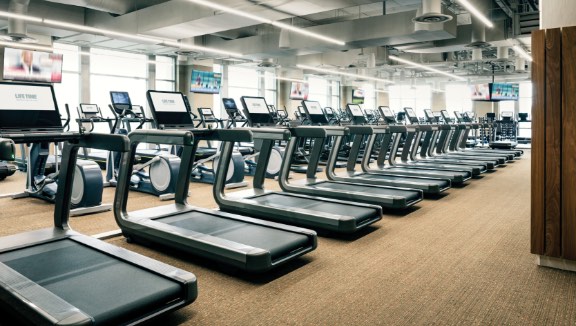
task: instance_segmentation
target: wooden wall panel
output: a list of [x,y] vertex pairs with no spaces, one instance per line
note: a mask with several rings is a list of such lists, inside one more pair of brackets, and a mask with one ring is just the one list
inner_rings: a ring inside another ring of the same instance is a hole
[[546,229],[546,237],[545,254],[548,256],[557,257],[561,257],[561,169],[562,105],[562,93],[561,88],[562,80],[561,61],[562,63],[561,50],[561,33],[560,29],[550,29],[546,31],[546,94],[545,118],[546,134],[546,185],[545,189]]
[[532,48],[531,52],[533,57],[532,70],[533,94],[532,112],[531,116],[532,124],[531,151],[531,216],[531,253],[541,255],[545,254],[545,160],[545,64],[545,30],[539,30],[532,33]]
[[576,260],[576,27],[562,28],[562,72],[563,76],[562,81],[562,137],[562,257],[565,259]]

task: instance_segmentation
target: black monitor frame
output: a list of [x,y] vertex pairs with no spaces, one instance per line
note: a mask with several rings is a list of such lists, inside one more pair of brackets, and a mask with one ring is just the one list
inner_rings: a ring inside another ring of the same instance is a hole
[[250,126],[254,127],[259,126],[275,126],[276,124],[272,116],[269,112],[267,113],[251,113],[248,108],[246,103],[246,99],[255,99],[264,101],[265,107],[268,111],[268,106],[266,102],[265,98],[261,97],[249,96],[242,96],[241,101],[243,108],[245,116],[248,119]]
[[447,110],[442,110],[440,111],[443,119],[445,123],[445,124],[449,124],[452,123],[452,118],[450,118],[450,117]]
[[439,123],[439,121],[438,117],[435,116],[433,111],[430,109],[426,109],[424,110],[425,116],[428,122],[432,124],[437,123]]
[[[346,111],[350,119],[353,124],[360,125],[367,124],[368,122],[365,115],[364,116],[364,112],[362,109],[359,104],[352,103],[348,103],[346,106]],[[362,113],[362,115],[354,115],[351,106],[358,106],[358,107]]]
[[[322,107],[319,102],[315,101],[302,100],[301,104],[308,119],[312,124],[322,125],[326,125],[330,123],[324,112],[322,109]],[[311,114],[308,105],[312,103],[317,103],[322,113],[323,114]]]
[[519,121],[523,122],[527,122],[528,120],[528,113],[524,112],[520,112],[519,114],[518,112],[518,117]]
[[419,124],[419,119],[416,113],[413,108],[409,107],[408,107],[403,108],[403,109],[408,119],[411,124]]
[[457,111],[454,111],[454,114],[456,118],[457,122],[466,122],[464,118],[464,117],[461,112]]
[[[102,114],[100,109],[98,105],[97,104],[87,103],[80,103],[79,105],[80,111],[85,118],[102,117]],[[93,106],[96,108],[96,112],[87,111],[85,110],[85,106]]]
[[21,83],[15,82],[0,82],[0,88],[2,85],[11,86],[16,86],[20,88],[23,93],[27,87],[48,87],[50,90],[53,102],[54,110],[23,110],[16,108],[13,110],[0,110],[0,130],[15,130],[38,131],[63,131],[61,116],[52,84]]
[[[151,113],[158,127],[164,128],[195,127],[183,94],[179,92],[164,91],[148,90],[146,94],[147,99],[149,104]],[[184,111],[180,112],[167,112],[157,111],[156,107],[151,95],[152,93],[180,95],[184,103]]]
[[[396,123],[396,118],[393,111],[391,110],[389,106],[379,106],[378,109],[379,112],[381,117],[384,119],[385,123],[391,124],[392,123]],[[386,112],[388,112],[391,114],[386,114]]]
[[[124,116],[126,112],[132,110],[132,103],[128,92],[122,91],[110,91],[109,93],[110,95],[112,106],[118,115]],[[122,103],[116,102],[115,95],[116,94],[125,94],[127,99],[128,99],[128,103]]]

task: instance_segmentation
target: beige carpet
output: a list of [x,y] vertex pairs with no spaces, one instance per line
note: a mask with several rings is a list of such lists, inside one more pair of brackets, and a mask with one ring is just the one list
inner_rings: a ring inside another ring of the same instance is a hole
[[[529,251],[530,195],[530,161],[528,155],[519,161],[470,183],[464,188],[449,190],[444,198],[424,201],[414,210],[404,215],[389,215],[367,232],[357,236],[342,238],[319,238],[319,248],[314,252],[272,273],[253,276],[228,272],[206,261],[172,252],[154,250],[126,243],[123,238],[113,238],[110,242],[193,272],[198,276],[199,296],[194,304],[154,322],[169,325],[251,325],[306,324],[329,325],[484,324],[565,324],[576,324],[576,273],[538,267]],[[51,206],[32,199],[1,199],[0,235],[48,226],[51,222]],[[72,227],[89,235],[116,228],[111,212],[71,219]],[[196,198],[191,202],[212,208],[210,187],[193,187]],[[133,207],[147,207],[160,204],[154,197],[133,193]],[[110,200],[113,189],[106,189],[106,198]],[[5,192],[6,184],[0,181],[0,192]]]

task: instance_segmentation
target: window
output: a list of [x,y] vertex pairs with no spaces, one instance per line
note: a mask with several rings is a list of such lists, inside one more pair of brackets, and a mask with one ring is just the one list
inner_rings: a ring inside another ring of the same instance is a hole
[[330,87],[329,81],[320,78],[310,77],[308,78],[309,88],[309,94],[308,99],[312,101],[319,101],[321,106],[325,106],[331,102],[329,85]]
[[155,60],[156,64],[156,81],[155,79],[156,90],[165,91],[175,91],[175,60],[173,57],[163,56],[156,56]]
[[276,84],[277,86],[276,74],[272,72],[266,71],[265,71],[263,76],[264,78],[264,96],[266,100],[268,105],[274,105],[277,109],[277,89]]
[[445,109],[451,112],[455,111],[464,112],[468,112],[473,110],[473,104],[471,98],[470,89],[468,85],[460,84],[446,84],[445,97],[446,101],[445,105]]
[[[212,95],[213,104],[212,105],[213,111],[216,117],[220,118],[223,117],[227,117],[227,115],[224,111],[222,104],[221,98],[222,98],[221,94],[222,90],[222,83],[223,77],[222,75],[221,84],[221,88],[220,93]],[[218,64],[213,64],[213,72],[218,73],[222,73],[222,65]],[[238,105],[240,105],[239,102]]]
[[59,43],[53,43],[54,52],[63,54],[63,65],[62,82],[54,84],[54,89],[59,109],[63,117],[66,116],[65,109],[65,105],[68,104],[70,112],[70,130],[78,130],[78,125],[76,122],[78,115],[77,108],[80,102],[80,48],[77,46]]
[[419,116],[424,116],[424,109],[428,109],[432,107],[432,96],[431,87],[427,85],[409,86],[411,85],[401,85],[397,86],[389,86],[390,108],[397,112],[402,111],[406,107],[410,107],[414,109]]
[[245,96],[260,96],[259,87],[260,81],[258,75],[258,71],[252,69],[246,68],[237,67],[230,66],[228,69],[228,97],[232,98],[236,101],[238,106],[240,106],[240,97]]
[[364,103],[362,106],[363,109],[376,109],[376,93],[374,89],[374,86],[370,84],[365,84],[361,87],[364,92]]
[[519,112],[522,113],[528,113],[528,120],[532,119],[531,118],[532,102],[532,91],[533,91],[531,82],[525,82],[519,84]]
[[[90,102],[99,105],[105,116],[112,116],[107,107],[110,103],[110,91],[124,91],[129,93],[132,104],[136,105],[140,105],[144,107],[148,115],[150,114],[147,108],[146,93],[148,86],[148,55],[130,53],[92,48],[90,52]],[[96,124],[95,130],[99,132],[109,132],[108,127],[103,124]],[[164,73],[161,68],[161,74]]]
[[340,88],[340,82],[338,81],[331,81],[331,90],[330,95],[331,93],[331,99],[329,103],[328,104],[334,109],[339,109],[341,105]]

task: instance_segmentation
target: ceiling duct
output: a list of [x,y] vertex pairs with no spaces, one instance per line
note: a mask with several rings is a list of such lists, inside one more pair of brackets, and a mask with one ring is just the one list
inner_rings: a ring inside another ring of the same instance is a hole
[[[8,18],[8,31],[6,35],[0,36],[0,39],[14,42],[27,43],[36,43],[37,40],[27,35],[27,26],[25,21],[18,19],[12,18]],[[17,14],[26,15],[27,13],[30,0],[11,0],[8,8],[9,12]]]
[[515,62],[515,72],[518,73],[525,73],[526,71],[526,61],[524,58],[517,56]]
[[471,48],[484,48],[489,47],[492,45],[486,41],[486,37],[485,26],[479,19],[472,15],[471,18],[472,33],[471,34],[471,43],[465,46]]
[[[189,49],[181,48],[177,50],[174,53],[179,56],[190,57],[196,57],[202,53],[200,52],[191,50]],[[195,45],[195,41],[194,36],[190,38],[182,39],[181,38],[180,43],[186,45]]]
[[442,9],[441,0],[423,0],[421,8],[418,10],[422,12],[417,17],[413,18],[412,22],[419,23],[424,23],[428,24],[439,23],[443,23],[449,21],[453,19],[451,15],[442,14]]
[[502,61],[507,61],[509,58],[509,47],[505,46],[499,46],[501,47],[497,47],[497,60]]
[[265,58],[267,59],[263,59],[258,65],[258,67],[267,68],[271,68],[278,67],[278,65],[274,60],[273,58]]
[[482,59],[482,49],[480,48],[476,48],[472,50],[472,61],[481,61]]
[[[123,15],[130,12],[134,10],[134,2],[130,0],[47,0],[47,1],[66,5],[77,6],[95,10],[102,11],[117,15]],[[139,5],[140,9],[145,6]],[[150,2],[148,1],[140,1],[143,2]]]

